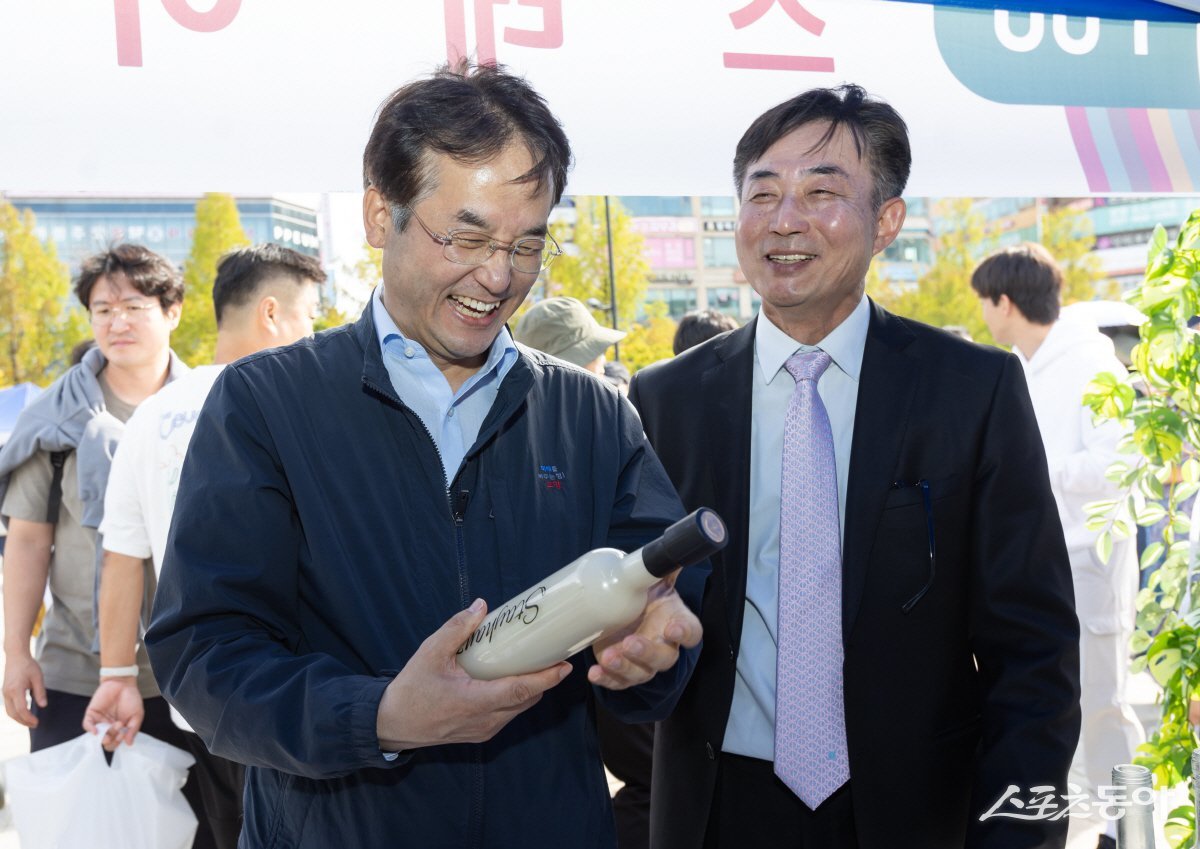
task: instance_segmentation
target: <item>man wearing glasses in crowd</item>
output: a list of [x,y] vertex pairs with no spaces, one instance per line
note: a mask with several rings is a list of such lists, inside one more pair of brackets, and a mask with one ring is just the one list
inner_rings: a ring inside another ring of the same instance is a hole
[[654,721],[670,711],[691,670],[701,630],[693,612],[705,569],[658,586],[639,621],[568,663],[492,681],[473,680],[456,664],[456,652],[482,623],[488,601],[499,604],[596,546],[637,549],[682,514],[682,508],[631,407],[606,382],[515,343],[504,326],[559,249],[548,233],[547,220],[564,187],[571,151],[559,123],[529,84],[495,67],[462,65],[398,89],[382,107],[364,154],[364,222],[368,243],[382,250],[383,281],[358,323],[226,367],[200,415],[185,464],[147,644],[164,691],[215,753],[247,764],[243,846],[472,846],[507,838],[527,847],[611,847],[615,840],[606,782],[599,758],[591,702],[596,698],[625,721]]
[[[179,270],[166,259],[139,245],[122,244],[82,261],[73,292],[89,312],[96,345],[20,414],[12,436],[0,452],[0,515],[9,524],[3,580],[5,669],[3,691],[7,715],[30,729],[31,750],[38,751],[79,736],[86,707],[103,674],[95,647],[94,597],[100,546],[98,536],[109,464],[125,423],[139,403],[188,369],[169,348],[169,336],[179,323],[185,287]],[[144,648],[137,652],[137,685],[146,707],[145,732],[180,747],[184,743],[154,680]],[[47,584],[52,598],[38,634],[35,657],[29,646]],[[189,801],[197,798],[189,786]]]
[[[29,729],[34,752],[80,735],[85,708],[99,681],[99,658],[92,650],[95,634],[93,607],[97,550],[95,529],[100,523],[109,461],[124,424],[138,404],[187,369],[169,349],[169,335],[179,323],[184,290],[181,274],[170,262],[141,246],[125,244],[83,261],[73,290],[89,313],[96,346],[23,412],[0,455],[0,513],[9,522],[3,581],[5,640],[4,700],[7,714]],[[29,643],[48,581],[53,601],[41,627],[35,661]],[[144,651],[139,653],[139,688],[144,698],[159,696]],[[166,703],[159,697],[152,700],[169,725]]]

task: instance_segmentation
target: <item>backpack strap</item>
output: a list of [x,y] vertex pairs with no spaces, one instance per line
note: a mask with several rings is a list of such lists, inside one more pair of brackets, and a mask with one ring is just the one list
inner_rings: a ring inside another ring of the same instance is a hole
[[70,451],[50,452],[50,459],[53,469],[52,478],[47,502],[46,523],[56,526],[58,521],[62,497],[62,480],[65,461]]

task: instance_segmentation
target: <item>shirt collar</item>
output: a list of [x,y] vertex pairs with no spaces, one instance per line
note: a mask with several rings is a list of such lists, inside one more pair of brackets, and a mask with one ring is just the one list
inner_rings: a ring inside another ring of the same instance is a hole
[[[477,373],[471,376],[460,389],[458,396],[462,396],[485,376],[497,369],[502,378],[516,359],[518,354],[515,344],[507,327],[503,327],[490,348],[487,360]],[[411,346],[419,352],[421,358],[428,359],[427,353],[420,343],[407,339],[400,330],[382,303],[382,286],[377,286],[372,295],[372,311],[381,354],[386,357],[389,343],[398,343],[402,346]]]
[[789,357],[797,351],[818,348],[830,355],[832,362],[849,377],[855,381],[859,379],[869,323],[869,302],[865,294],[850,315],[814,346],[800,344],[775,325],[761,309],[758,314],[755,341],[756,358],[768,383],[775,377]]

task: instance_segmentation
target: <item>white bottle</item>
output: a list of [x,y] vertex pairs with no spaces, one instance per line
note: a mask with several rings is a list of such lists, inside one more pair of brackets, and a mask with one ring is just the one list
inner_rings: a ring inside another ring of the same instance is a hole
[[649,588],[676,569],[697,563],[724,547],[728,538],[724,523],[712,509],[700,508],[666,529],[662,536],[628,555],[612,547],[590,551],[491,612],[469,640],[458,650],[458,662],[473,678],[487,680],[544,669],[584,649],[604,635],[620,630],[638,618],[646,606]]

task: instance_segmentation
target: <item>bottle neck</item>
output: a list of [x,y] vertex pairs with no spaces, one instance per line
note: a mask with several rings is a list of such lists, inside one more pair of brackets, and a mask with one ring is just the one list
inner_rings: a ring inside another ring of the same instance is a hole
[[620,570],[623,582],[627,582],[630,586],[638,588],[648,588],[661,579],[646,570],[642,555],[642,549],[638,549],[622,557]]

